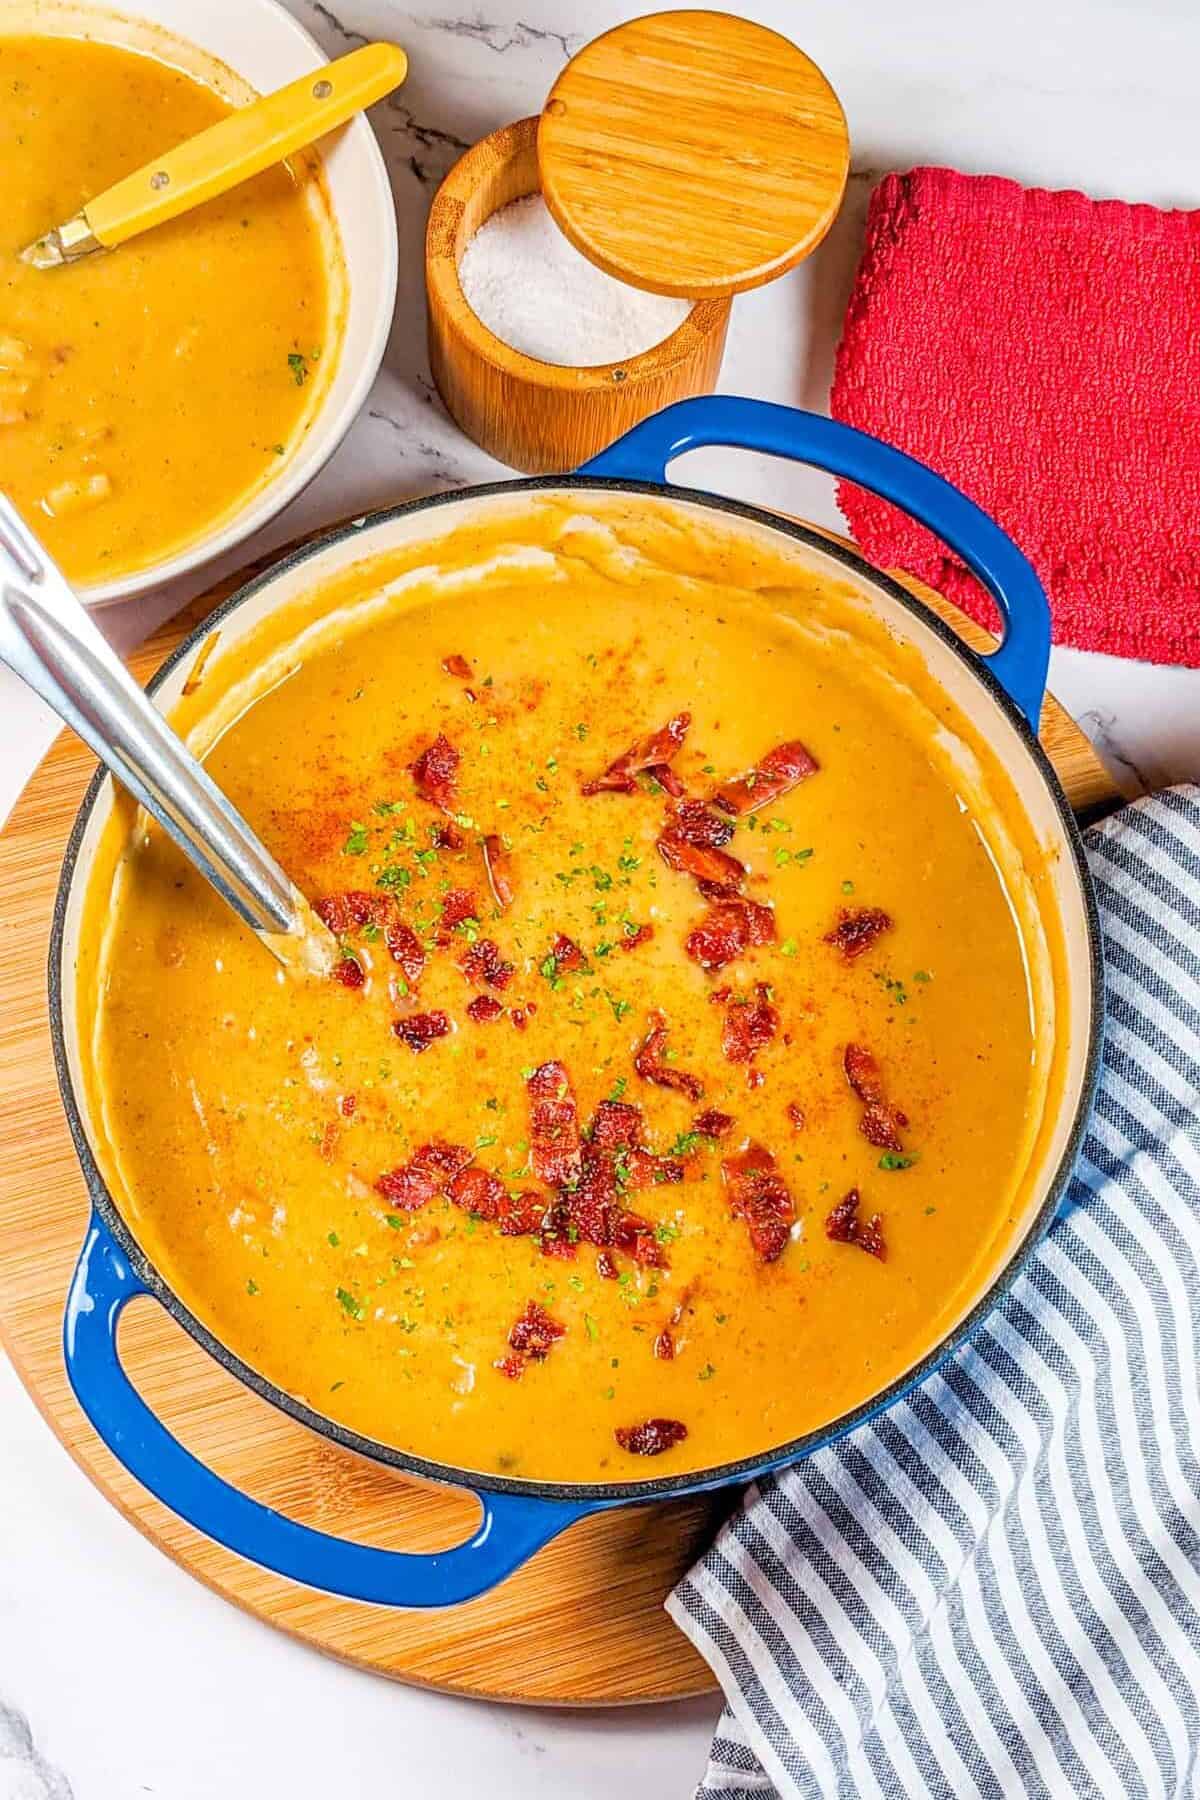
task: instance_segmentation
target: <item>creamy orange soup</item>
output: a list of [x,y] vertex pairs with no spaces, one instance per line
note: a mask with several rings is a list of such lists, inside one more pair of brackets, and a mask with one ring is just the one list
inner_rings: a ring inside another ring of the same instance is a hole
[[1005,823],[1003,777],[848,592],[806,573],[785,552],[654,504],[548,498],[355,569],[289,614],[283,644],[213,658],[179,718],[213,743],[207,765],[338,933],[340,966],[331,981],[289,981],[155,828],[114,826],[96,876],[80,1007],[93,1026],[93,1108],[111,1181],[135,1234],[187,1304],[250,1365],[327,1415],[389,1444],[458,1466],[543,1479],[616,1479],[685,1471],[764,1451],[841,1415],[907,1369],[963,1312],[1019,1226],[1048,1083],[1049,953],[1037,921],[1037,860]]
[[150,54],[83,38],[8,34],[0,21],[0,483],[71,578],[85,584],[113,579],[159,561],[224,520],[277,473],[306,430],[334,357],[335,320],[326,278],[328,223],[317,177],[281,165],[225,196],[118,249],[57,270],[38,271],[18,260],[22,248],[121,177],[231,111],[227,99],[191,75]]

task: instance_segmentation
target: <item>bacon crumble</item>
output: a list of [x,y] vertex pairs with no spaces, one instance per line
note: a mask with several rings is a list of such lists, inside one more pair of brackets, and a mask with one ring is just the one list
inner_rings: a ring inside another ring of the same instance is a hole
[[478,995],[468,1004],[466,1011],[469,1018],[475,1023],[479,1024],[493,1022],[501,1016],[504,1009],[501,1003],[490,995]]
[[411,926],[400,920],[393,919],[387,926],[385,932],[385,941],[390,957],[400,968],[410,987],[415,987],[423,972],[426,960],[425,951]]
[[631,1454],[642,1456],[656,1456],[674,1447],[685,1440],[688,1434],[686,1425],[675,1419],[653,1418],[631,1427],[616,1427],[614,1433],[617,1442],[621,1448]]
[[428,1011],[394,1019],[392,1028],[395,1035],[417,1054],[423,1053],[434,1041],[449,1034],[451,1028],[449,1018],[442,1010]]
[[444,930],[448,931],[468,920],[479,920],[479,905],[474,889],[453,888],[446,893],[442,900],[441,925]]
[[869,948],[881,934],[893,927],[893,920],[881,908],[865,907],[840,910],[837,924],[822,940],[838,949],[846,961],[853,961]]
[[865,1221],[859,1218],[860,1194],[858,1188],[852,1188],[830,1212],[825,1222],[826,1236],[833,1241],[853,1244],[881,1261],[886,1260],[887,1252],[882,1230],[882,1218],[878,1212]]
[[334,965],[332,972],[333,978],[346,988],[356,991],[364,987],[366,976],[361,964],[354,956],[345,956]]
[[541,1305],[531,1300],[511,1328],[508,1338],[509,1349],[529,1360],[544,1361],[554,1344],[566,1334],[566,1327],[547,1313]]
[[775,937],[774,913],[770,907],[742,898],[730,898],[715,902],[686,937],[684,947],[688,956],[708,970],[721,969],[748,950],[773,941]]
[[771,991],[767,983],[756,983],[754,997],[732,996],[726,1006],[722,1032],[722,1051],[731,1064],[750,1063],[761,1049],[770,1043],[778,1031],[781,1016],[771,1000]]
[[416,758],[412,766],[414,781],[420,796],[444,812],[453,812],[456,796],[457,774],[461,758],[459,752],[443,733],[439,734]]
[[781,798],[818,769],[817,761],[799,740],[790,740],[770,751],[755,767],[719,785],[711,796],[713,803],[735,817],[750,814]]
[[512,963],[504,960],[495,941],[489,938],[481,938],[469,946],[461,961],[462,970],[467,979],[476,985],[483,983],[502,991],[511,980],[515,971]]
[[725,1136],[734,1124],[734,1117],[715,1108],[710,1108],[697,1115],[693,1122],[693,1129],[702,1135],[714,1139],[719,1139]]
[[566,1069],[560,1061],[550,1061],[533,1070],[525,1082],[530,1105],[530,1133],[532,1166],[537,1177],[549,1187],[561,1187],[578,1179],[580,1169],[581,1147],[577,1108]]
[[849,1086],[864,1108],[859,1128],[862,1135],[876,1148],[896,1152],[903,1149],[900,1131],[910,1123],[904,1112],[888,1103],[878,1064],[872,1053],[861,1045],[852,1043],[847,1045],[844,1055],[844,1071]]
[[449,675],[458,679],[466,681],[471,680],[473,671],[470,664],[466,658],[456,653],[445,656],[442,660],[442,669]]
[[683,712],[670,719],[666,725],[640,739],[608,765],[602,774],[586,782],[582,788],[583,795],[588,797],[607,791],[629,793],[635,791],[637,774],[650,771],[666,787],[659,770],[667,768],[684,741],[691,722],[691,713]]
[[634,1056],[634,1067],[637,1074],[648,1083],[683,1093],[694,1101],[702,1098],[703,1086],[698,1077],[673,1067],[665,1060],[668,1029],[667,1021],[662,1013],[652,1013],[650,1017],[650,1029]]
[[651,940],[655,934],[652,925],[644,923],[637,926],[633,932],[628,932],[620,941],[620,948],[626,952],[630,952],[643,943]]
[[746,1222],[753,1250],[763,1263],[777,1260],[788,1243],[795,1214],[792,1198],[780,1174],[775,1156],[761,1144],[751,1142],[745,1150],[722,1161],[721,1168],[731,1213]]

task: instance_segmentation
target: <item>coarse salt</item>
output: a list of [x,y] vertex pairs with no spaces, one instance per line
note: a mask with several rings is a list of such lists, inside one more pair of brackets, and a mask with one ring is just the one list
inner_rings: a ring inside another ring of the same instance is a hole
[[459,266],[459,281],[469,306],[488,329],[513,348],[543,362],[563,366],[593,366],[619,362],[652,348],[677,330],[691,309],[691,301],[642,291],[617,280],[592,264],[572,246],[552,219],[540,193],[504,205],[484,223],[466,247]]

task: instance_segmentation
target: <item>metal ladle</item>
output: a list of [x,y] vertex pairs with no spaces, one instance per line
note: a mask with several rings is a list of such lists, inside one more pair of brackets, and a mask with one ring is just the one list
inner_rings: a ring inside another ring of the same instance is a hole
[[154,707],[102,635],[59,570],[5,496],[0,493],[0,658],[66,722],[169,834],[208,881],[285,967],[296,973],[327,973],[336,959],[333,937],[251,829]]

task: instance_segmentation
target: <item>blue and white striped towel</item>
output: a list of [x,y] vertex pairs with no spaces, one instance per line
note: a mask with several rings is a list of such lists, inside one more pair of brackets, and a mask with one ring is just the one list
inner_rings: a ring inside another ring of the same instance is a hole
[[1057,1222],[1006,1300],[960,1353],[887,1414],[759,1488],[668,1602],[671,1615],[713,1666],[727,1697],[700,1800],[980,1797],[1148,1797],[1200,1795],[1200,787],[1137,802],[1086,836],[1105,932],[1108,998],[1102,1087],[1070,1192],[1076,1206]]

